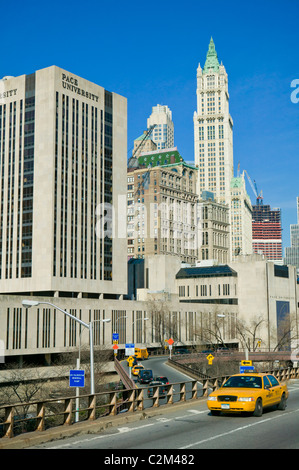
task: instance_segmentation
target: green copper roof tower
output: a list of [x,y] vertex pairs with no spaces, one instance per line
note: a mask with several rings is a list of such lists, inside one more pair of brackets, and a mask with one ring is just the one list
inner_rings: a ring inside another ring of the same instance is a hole
[[[229,111],[228,75],[222,62],[218,58],[213,39],[211,37],[203,68],[199,63],[197,68],[196,75],[197,86],[196,90],[197,102],[197,109],[193,116],[194,126],[194,159],[195,165],[198,169],[197,185],[196,192],[200,198],[204,192],[214,193],[214,202],[228,205],[229,219],[229,232],[227,242],[230,261],[239,235],[231,230],[232,224],[231,218],[232,208],[232,193],[239,188],[231,189],[231,182],[234,175],[233,154],[233,121]],[[249,246],[249,236],[243,246],[247,249],[247,241]],[[233,183],[238,184],[238,179]]]
[[205,65],[203,71],[203,73],[209,73],[210,68],[212,72],[218,72],[219,70],[219,63],[217,53],[215,49],[215,45],[212,36],[211,38],[209,48],[207,53]]

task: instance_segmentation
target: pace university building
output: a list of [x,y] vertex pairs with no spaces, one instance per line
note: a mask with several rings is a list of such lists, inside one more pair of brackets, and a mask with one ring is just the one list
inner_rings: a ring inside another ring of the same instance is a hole
[[118,94],[109,92],[100,86],[55,66],[51,66],[31,74],[17,77],[4,77],[0,82],[0,194],[1,198],[0,259],[0,293],[21,293],[61,297],[61,293],[74,297],[108,296],[116,298],[126,293],[126,238],[104,237],[105,221],[101,209],[104,205],[117,207],[119,196],[126,194],[126,181],[123,176],[126,172],[127,126],[127,100]]

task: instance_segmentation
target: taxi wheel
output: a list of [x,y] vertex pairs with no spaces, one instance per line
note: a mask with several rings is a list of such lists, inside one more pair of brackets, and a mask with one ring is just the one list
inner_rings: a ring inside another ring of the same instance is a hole
[[262,416],[263,411],[263,407],[261,398],[258,398],[256,402],[255,409],[253,413],[253,416],[258,417]]
[[284,393],[282,394],[284,395],[282,395],[280,403],[277,405],[277,409],[280,410],[285,410],[286,408],[286,397]]

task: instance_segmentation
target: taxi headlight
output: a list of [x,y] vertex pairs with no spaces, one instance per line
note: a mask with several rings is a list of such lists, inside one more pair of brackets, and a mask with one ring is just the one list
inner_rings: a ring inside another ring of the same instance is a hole
[[209,396],[208,399],[210,401],[217,401],[217,397],[215,396]]
[[254,397],[240,397],[239,396],[238,401],[246,402],[250,402],[254,401]]

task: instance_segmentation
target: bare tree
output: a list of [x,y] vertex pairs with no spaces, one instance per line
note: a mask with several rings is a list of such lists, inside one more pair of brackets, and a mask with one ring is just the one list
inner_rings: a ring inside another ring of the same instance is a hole
[[230,314],[224,314],[218,305],[213,306],[211,311],[207,312],[200,312],[199,320],[194,329],[194,336],[196,337],[197,347],[200,349],[208,347],[225,347],[227,340],[236,337],[236,318]]
[[35,367],[31,365],[24,366],[24,363],[21,367],[16,365],[7,367],[6,372],[6,385],[3,385],[0,389],[0,404],[3,405],[13,404],[18,405],[18,414],[25,416],[27,416],[30,406],[30,402],[34,399],[40,399],[47,396],[47,383],[49,379],[46,374],[45,370],[42,368]]
[[152,320],[152,341],[160,344],[163,349],[167,340],[171,338],[174,340],[174,344],[176,344],[180,341],[179,334],[180,329],[179,326],[180,319],[179,312],[173,312],[170,308],[169,302],[164,299],[156,299],[152,298],[154,299],[149,300],[147,310],[151,316]]
[[262,335],[262,330],[265,326],[266,320],[261,317],[263,316],[259,316],[254,318],[247,322],[244,320],[237,320],[236,324],[236,328],[237,336],[243,349],[247,349],[249,351],[255,351],[258,349],[260,342],[259,342]]

